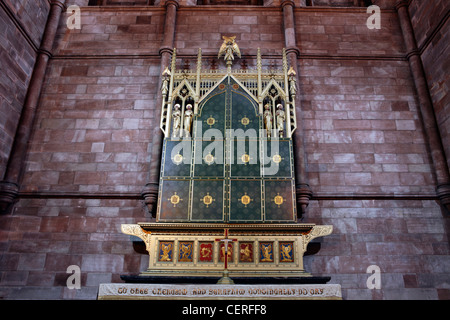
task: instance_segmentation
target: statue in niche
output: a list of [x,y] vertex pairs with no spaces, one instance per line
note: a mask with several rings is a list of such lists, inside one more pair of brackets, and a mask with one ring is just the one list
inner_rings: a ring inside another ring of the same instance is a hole
[[186,109],[184,115],[184,136],[186,137],[190,137],[192,121],[193,116],[192,105],[190,104],[189,103],[186,107]]
[[283,138],[284,134],[284,127],[285,117],[285,113],[283,109],[283,105],[282,104],[278,104],[277,107],[276,116],[277,128],[279,135],[280,138]]
[[267,137],[271,137],[272,128],[273,118],[272,113],[270,109],[270,105],[268,104],[267,103],[264,107],[264,109],[265,109],[263,114]]
[[172,115],[173,123],[172,121],[173,126],[172,137],[174,138],[179,136],[179,134],[181,123],[181,116],[180,105],[176,103],[173,109],[173,113]]

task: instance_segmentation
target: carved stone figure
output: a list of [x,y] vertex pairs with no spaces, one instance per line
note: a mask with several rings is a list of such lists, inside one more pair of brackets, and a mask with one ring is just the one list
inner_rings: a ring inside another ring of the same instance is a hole
[[178,104],[176,104],[173,109],[172,118],[172,126],[173,128],[172,133],[172,138],[179,137],[179,133],[181,124],[181,116],[180,105]]
[[240,59],[241,55],[239,47],[235,41],[236,37],[237,36],[230,36],[232,37],[224,36],[222,37],[224,41],[221,47],[219,50],[218,58],[220,58],[223,54],[224,56],[224,60],[226,61],[230,61],[234,60],[234,54],[236,54]]
[[231,67],[234,59],[234,55],[237,55],[240,59],[241,57],[240,49],[235,41],[236,36],[229,37],[225,36],[223,36],[224,41],[219,51],[218,58],[219,58],[223,55],[224,55],[224,59],[226,63],[228,72],[231,72]]
[[281,139],[284,135],[284,127],[285,117],[285,113],[283,109],[283,105],[282,104],[278,104],[277,107],[276,115],[277,129],[279,133],[279,137],[281,137]]
[[264,107],[264,114],[263,112],[265,127],[267,132],[266,133],[269,138],[271,137],[271,133],[273,128],[273,118],[272,113],[270,109],[270,105],[268,104],[267,103]]
[[193,116],[192,105],[190,104],[189,103],[186,107],[186,109],[184,115],[184,136],[186,137],[190,137],[192,121]]

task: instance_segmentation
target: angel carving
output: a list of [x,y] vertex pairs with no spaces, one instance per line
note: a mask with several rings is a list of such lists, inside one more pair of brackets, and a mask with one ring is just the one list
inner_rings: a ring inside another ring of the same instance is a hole
[[282,257],[281,261],[284,262],[291,262],[293,261],[292,256],[292,246],[288,244],[286,245],[281,245],[281,253]]
[[219,58],[224,55],[224,59],[227,63],[227,65],[231,65],[231,64],[234,59],[234,55],[236,54],[241,59],[241,55],[240,50],[236,42],[235,43],[236,36],[230,36],[232,37],[224,36],[222,37],[224,41],[219,51],[218,58]]
[[168,243],[170,244],[161,243],[161,247],[160,248],[162,252],[161,254],[160,252],[160,261],[171,261],[170,253],[172,249],[172,244]]
[[181,256],[180,261],[189,261],[190,259],[192,248],[192,244],[187,244],[181,243]]

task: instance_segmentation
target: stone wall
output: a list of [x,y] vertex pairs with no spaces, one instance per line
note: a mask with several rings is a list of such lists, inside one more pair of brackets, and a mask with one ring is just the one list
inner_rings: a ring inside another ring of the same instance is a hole
[[431,96],[439,127],[443,145],[447,156],[447,162],[450,166],[450,95],[448,94],[450,84],[449,65],[449,61],[448,57],[450,53],[450,44],[449,35],[446,31],[449,27],[449,21],[450,3],[446,1],[433,0],[432,3],[413,0],[409,7],[409,11],[414,30],[418,48],[422,59]]
[[2,71],[0,75],[0,181],[3,177],[14,139],[20,116],[25,99],[29,82],[33,71],[33,68],[42,37],[50,6],[48,0],[28,1],[23,0],[19,1],[6,0],[1,3],[0,8],[0,56],[0,68]]

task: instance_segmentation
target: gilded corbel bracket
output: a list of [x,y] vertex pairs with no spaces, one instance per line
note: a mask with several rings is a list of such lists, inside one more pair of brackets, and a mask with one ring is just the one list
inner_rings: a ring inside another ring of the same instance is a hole
[[122,223],[121,228],[122,233],[129,235],[135,236],[141,239],[145,243],[147,252],[151,253],[150,252],[150,238],[151,232],[143,230],[138,224],[123,224]]
[[303,239],[303,251],[306,252],[307,246],[311,240],[316,239],[314,238],[326,236],[331,234],[333,230],[333,226],[331,225],[316,225],[306,234],[302,237]]

